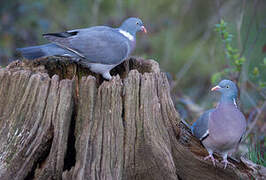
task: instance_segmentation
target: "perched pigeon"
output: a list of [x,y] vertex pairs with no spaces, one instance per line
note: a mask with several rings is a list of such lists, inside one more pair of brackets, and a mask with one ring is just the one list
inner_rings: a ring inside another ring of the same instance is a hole
[[197,138],[201,140],[204,146],[208,150],[209,156],[205,157],[204,160],[211,158],[211,159],[215,167],[215,160],[213,156],[214,151],[221,154],[223,158],[224,168],[229,164],[234,165],[228,162],[227,159],[228,154],[231,154],[236,148],[245,132],[246,128],[246,121],[244,116],[237,107],[236,100],[238,92],[237,88],[234,82],[227,80],[222,80],[218,85],[211,89],[211,91],[217,91],[221,93],[221,97],[219,103],[215,109],[211,109],[203,113],[191,127],[192,132]]
[[125,20],[119,28],[113,28],[106,26],[96,26],[84,29],[80,29],[72,30],[60,33],[52,33],[44,34],[42,35],[52,43],[42,45],[22,48],[17,49],[25,58],[29,59],[33,59],[41,57],[50,56],[68,56],[76,58],[74,59],[79,59],[88,66],[91,71],[101,74],[105,79],[109,80],[111,79],[110,70],[124,61],[130,54],[134,50],[135,46],[136,38],[136,33],[139,31],[147,32],[145,27],[140,19],[131,17]]

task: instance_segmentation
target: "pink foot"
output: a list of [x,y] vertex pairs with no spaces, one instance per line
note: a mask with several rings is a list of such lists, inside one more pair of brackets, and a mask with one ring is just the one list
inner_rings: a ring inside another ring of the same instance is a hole
[[214,166],[215,166],[215,162],[219,162],[212,156],[214,155],[210,154],[203,159],[206,160],[211,159]]
[[222,159],[222,163],[224,163],[224,169],[226,169],[227,165],[232,165],[230,166],[235,167],[235,165],[227,160],[228,159],[224,159],[223,161]]

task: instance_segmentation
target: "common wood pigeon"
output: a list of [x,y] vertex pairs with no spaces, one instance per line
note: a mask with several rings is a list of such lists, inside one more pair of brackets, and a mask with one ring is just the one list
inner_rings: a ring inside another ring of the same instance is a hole
[[134,50],[136,41],[136,33],[139,31],[147,32],[144,26],[142,21],[138,18],[131,17],[125,20],[119,28],[113,28],[106,26],[96,26],[88,28],[72,30],[64,32],[58,33],[53,33],[43,34],[43,36],[51,42],[51,43],[38,46],[34,46],[16,49],[26,58],[29,59],[33,59],[41,57],[50,56],[69,56],[78,59],[88,66],[91,71],[101,74],[105,79],[109,80],[111,79],[110,70],[124,61],[130,54]]
[[238,93],[237,87],[233,81],[227,80],[222,80],[218,85],[211,89],[211,91],[217,91],[221,93],[221,97],[219,103],[216,108],[206,111],[195,121],[191,127],[192,132],[202,143],[207,150],[209,154],[204,160],[211,158],[214,165],[216,160],[214,159],[213,154],[215,152],[223,156],[224,169],[229,164],[233,165],[227,161],[227,156],[232,153],[240,142],[242,137],[245,132],[246,128],[246,121],[244,116],[241,111],[237,108],[236,100]]

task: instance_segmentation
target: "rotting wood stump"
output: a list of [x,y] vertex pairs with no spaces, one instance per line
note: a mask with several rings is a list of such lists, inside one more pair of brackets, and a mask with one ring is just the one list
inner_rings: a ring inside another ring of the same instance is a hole
[[122,179],[157,180],[186,179],[190,180],[197,179],[237,179],[264,178],[265,169],[257,165],[229,160],[237,166],[223,169],[223,164],[218,163],[218,167],[214,167],[210,161],[204,161],[203,158],[207,153],[200,143],[192,136],[190,131],[181,121],[173,105],[169,92],[169,85],[165,74],[161,73],[158,65],[155,61],[132,58],[112,70],[113,79],[109,81],[103,80],[101,76],[92,73],[81,65],[61,57],[51,57],[30,61],[15,61],[5,68],[0,69],[0,180],[8,180],[37,179],[43,180],[52,179],[86,179],[90,180],[97,179],[115,180]]

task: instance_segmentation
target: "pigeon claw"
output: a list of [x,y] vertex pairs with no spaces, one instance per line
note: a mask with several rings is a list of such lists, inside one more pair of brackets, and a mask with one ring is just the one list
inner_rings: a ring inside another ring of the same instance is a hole
[[215,162],[219,162],[212,156],[214,155],[210,154],[203,159],[206,160],[211,159],[214,166],[215,166]]
[[222,163],[224,163],[224,169],[226,169],[227,165],[232,165],[230,166],[235,167],[235,165],[227,160],[228,159],[224,159],[223,161],[222,159]]

